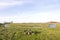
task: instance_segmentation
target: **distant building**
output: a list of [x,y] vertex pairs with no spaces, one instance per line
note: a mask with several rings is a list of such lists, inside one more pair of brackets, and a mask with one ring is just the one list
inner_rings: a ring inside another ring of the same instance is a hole
[[8,27],[10,26],[8,25],[13,23],[13,21],[9,22],[5,22],[3,23],[4,27]]
[[8,22],[0,23],[0,27],[9,27],[9,23],[10,24],[14,23],[11,21],[12,22]]
[[49,23],[49,28],[56,28],[56,25],[52,23],[50,25]]
[[4,24],[4,27],[9,27],[8,24]]

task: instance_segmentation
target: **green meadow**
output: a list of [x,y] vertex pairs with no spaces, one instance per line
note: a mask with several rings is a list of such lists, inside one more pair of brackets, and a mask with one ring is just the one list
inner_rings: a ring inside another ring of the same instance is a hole
[[[14,23],[10,24],[7,24],[10,26],[5,28],[6,27],[0,27],[0,40],[60,40],[60,23],[58,23],[56,24],[56,28],[49,28],[49,24],[47,23]],[[29,34],[29,35],[24,33],[24,30],[29,30],[39,32],[41,33],[33,34]]]

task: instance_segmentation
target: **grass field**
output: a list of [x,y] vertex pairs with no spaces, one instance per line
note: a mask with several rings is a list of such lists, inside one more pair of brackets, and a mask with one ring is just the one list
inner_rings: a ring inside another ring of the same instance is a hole
[[[4,28],[5,27],[0,27],[0,40],[60,40],[60,27],[59,29],[60,25],[60,24],[56,24],[57,27],[55,28],[51,28],[47,27],[50,25],[43,23],[45,24],[41,23],[43,24],[37,23],[34,24],[30,23],[31,24],[27,23],[28,24],[23,23],[23,24],[16,23],[14,24],[9,24],[10,27]],[[30,30],[39,32],[41,33],[36,34],[32,34],[30,35],[24,34],[24,30]],[[33,27],[43,27],[41,28],[31,28]],[[28,27],[29,27],[29,28],[28,29]]]

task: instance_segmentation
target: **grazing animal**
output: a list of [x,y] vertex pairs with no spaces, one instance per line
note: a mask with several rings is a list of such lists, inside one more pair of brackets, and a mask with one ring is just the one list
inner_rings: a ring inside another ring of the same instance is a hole
[[41,33],[41,32],[29,30],[24,30],[24,34],[28,35],[35,34]]

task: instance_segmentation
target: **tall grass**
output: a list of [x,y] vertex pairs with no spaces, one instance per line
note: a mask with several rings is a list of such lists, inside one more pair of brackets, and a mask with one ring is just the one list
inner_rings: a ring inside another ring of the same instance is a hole
[[[60,40],[60,28],[45,28],[43,27],[43,28],[32,28],[31,26],[33,26],[33,24],[32,25],[31,24],[29,25],[29,24],[15,24],[15,25],[14,24],[10,24],[10,27],[7,28],[4,28],[4,27],[0,27],[0,40]],[[40,33],[37,34],[26,35],[26,34],[24,34],[24,30],[32,30],[32,31],[37,31],[40,32]],[[35,26],[38,26],[38,24],[36,24],[36,25],[34,24]],[[31,28],[26,28],[30,26]],[[24,25],[24,29],[22,25]],[[25,27],[25,25],[27,26]],[[39,25],[41,26],[40,24]],[[45,24],[43,25],[44,26]],[[31,25],[31,26],[30,25]]]

